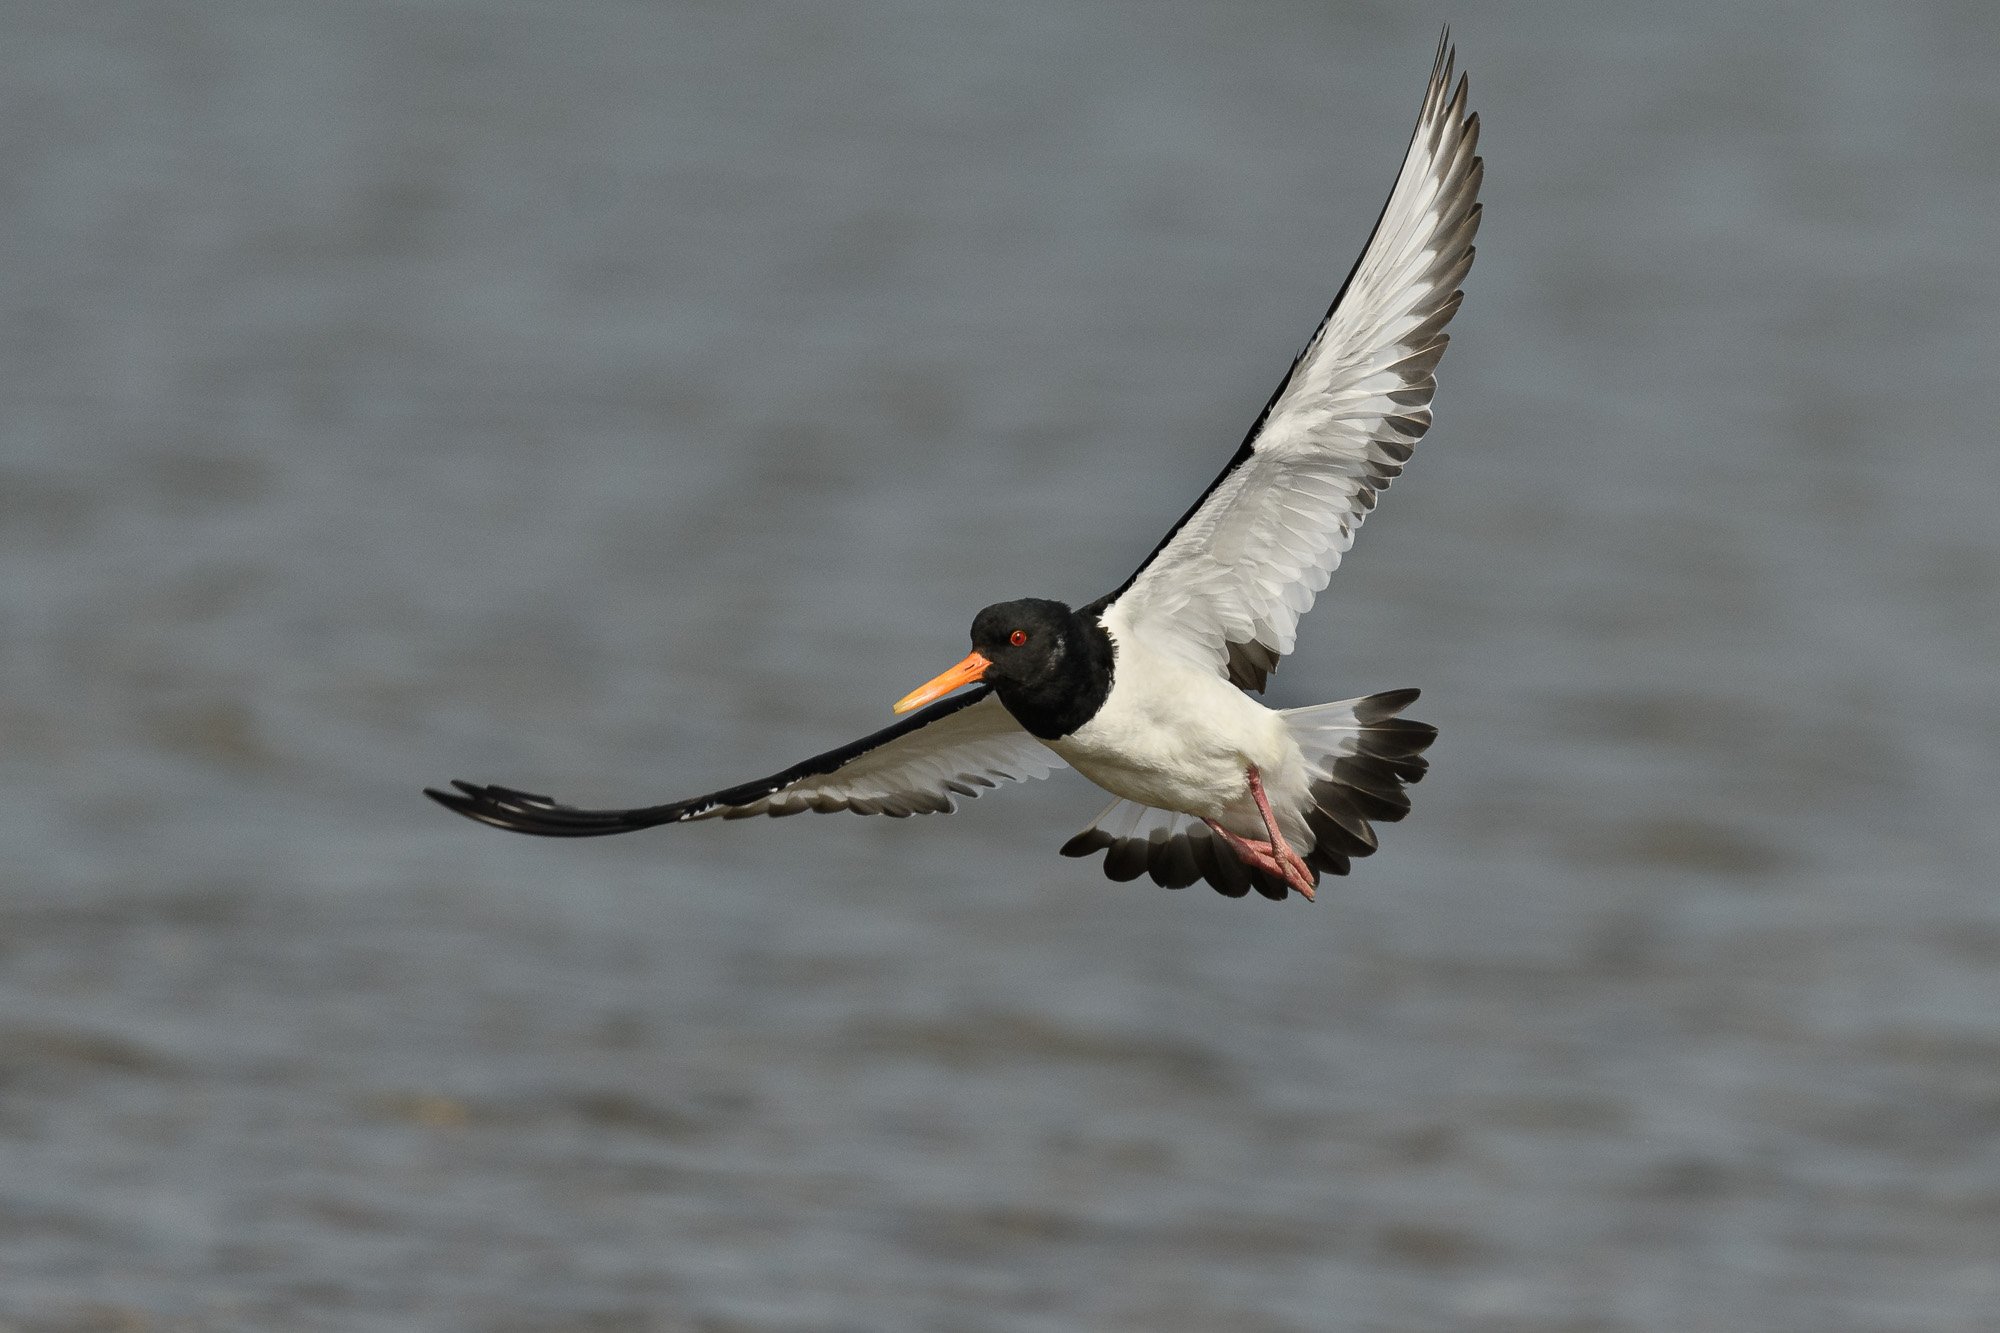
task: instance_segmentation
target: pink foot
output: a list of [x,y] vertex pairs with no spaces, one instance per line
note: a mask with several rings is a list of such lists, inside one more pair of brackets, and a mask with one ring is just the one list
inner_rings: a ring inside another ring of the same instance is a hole
[[1266,797],[1258,770],[1252,764],[1248,769],[1248,783],[1269,835],[1269,841],[1244,839],[1210,818],[1204,821],[1246,864],[1276,876],[1311,902],[1315,900],[1315,877],[1310,869],[1285,841]]

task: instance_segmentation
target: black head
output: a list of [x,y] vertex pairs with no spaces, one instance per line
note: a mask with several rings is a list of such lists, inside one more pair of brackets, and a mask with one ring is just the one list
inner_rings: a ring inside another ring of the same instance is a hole
[[1094,614],[1075,612],[1062,603],[1045,599],[1023,599],[988,606],[976,616],[972,629],[973,651],[961,662],[898,701],[894,710],[900,713],[930,704],[968,684],[980,682],[990,686],[1010,713],[1027,731],[1047,741],[1071,733],[1095,715],[1110,690],[1114,653],[1112,641]]
[[1097,712],[1110,688],[1113,652],[1111,640],[1093,615],[1079,614],[1061,602],[1036,597],[989,605],[974,618],[971,635],[973,650],[990,663],[980,679],[992,685],[1009,712],[1032,734],[1052,740],[1077,729]]
[[1075,615],[1066,604],[1048,599],[1030,598],[994,604],[977,613],[971,629],[972,648],[990,663],[981,679],[997,687],[1033,686],[1059,669],[1072,650]]

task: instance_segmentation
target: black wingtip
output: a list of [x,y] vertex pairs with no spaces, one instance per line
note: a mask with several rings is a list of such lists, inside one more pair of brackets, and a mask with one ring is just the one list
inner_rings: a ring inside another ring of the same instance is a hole
[[475,803],[464,794],[454,791],[446,791],[428,787],[423,789],[424,795],[446,809],[471,818],[471,811]]
[[510,831],[545,837],[590,837],[629,832],[668,821],[674,812],[666,809],[583,810],[559,804],[548,797],[498,786],[452,780],[453,791],[425,787],[424,795],[452,812],[476,822]]

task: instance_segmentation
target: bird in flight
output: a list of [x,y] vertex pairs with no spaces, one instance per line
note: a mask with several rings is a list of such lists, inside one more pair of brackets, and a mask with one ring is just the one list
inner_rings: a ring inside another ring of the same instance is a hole
[[1412,141],[1372,235],[1329,310],[1225,468],[1136,571],[1112,593],[1077,608],[1040,597],[997,603],[975,616],[969,656],[897,702],[901,722],[771,776],[684,800],[627,809],[577,809],[528,792],[464,782],[425,794],[458,814],[496,827],[550,838],[599,836],[697,820],[841,810],[898,817],[953,810],[956,797],[1071,766],[1117,798],[1061,851],[1078,858],[1103,850],[1106,876],[1181,888],[1202,879],[1226,896],[1313,897],[1321,874],[1342,875],[1379,845],[1373,824],[1403,819],[1436,729],[1399,716],[1419,692],[1403,689],[1303,708],[1274,710],[1251,698],[1295,641],[1296,627],[1430,424],[1435,377],[1480,224],[1478,124],[1446,33],[1440,44]]

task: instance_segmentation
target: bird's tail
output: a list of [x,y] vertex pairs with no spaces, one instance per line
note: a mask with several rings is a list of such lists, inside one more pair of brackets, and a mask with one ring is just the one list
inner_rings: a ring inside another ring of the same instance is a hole
[[1372,822],[1398,822],[1412,807],[1405,787],[1422,779],[1429,765],[1422,755],[1438,735],[1436,727],[1397,716],[1420,696],[1417,689],[1409,688],[1282,712],[1283,717],[1309,768],[1313,807],[1306,814],[1316,844],[1305,858],[1311,867],[1337,876],[1348,873],[1352,859],[1371,854],[1378,845]]

